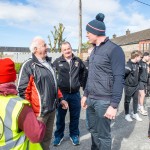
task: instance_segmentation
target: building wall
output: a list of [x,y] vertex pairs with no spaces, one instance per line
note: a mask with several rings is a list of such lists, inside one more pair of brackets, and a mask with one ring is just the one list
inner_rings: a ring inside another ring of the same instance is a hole
[[147,40],[139,42],[139,50],[143,51],[141,52],[148,51],[150,52],[150,40]]
[[139,50],[139,44],[131,44],[133,45],[129,45],[121,46],[125,54],[126,61],[130,58],[131,54],[132,51],[135,50]]

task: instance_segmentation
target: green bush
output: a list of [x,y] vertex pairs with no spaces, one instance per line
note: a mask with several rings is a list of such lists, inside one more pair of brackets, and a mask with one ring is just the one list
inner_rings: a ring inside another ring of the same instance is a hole
[[15,63],[15,67],[17,74],[19,73],[22,63]]

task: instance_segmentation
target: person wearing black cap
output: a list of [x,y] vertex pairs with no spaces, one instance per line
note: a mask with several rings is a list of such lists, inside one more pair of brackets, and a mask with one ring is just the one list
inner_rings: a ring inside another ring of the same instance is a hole
[[106,37],[105,32],[106,28],[104,22],[104,14],[99,13],[94,20],[88,23],[86,27],[87,33],[87,37],[90,43],[94,45],[94,48],[90,56],[89,63],[89,70],[87,82],[81,102],[82,109],[86,109],[87,117],[87,126],[91,134],[92,142],[91,150],[111,150],[111,133],[110,128],[111,120],[115,118],[117,111],[118,106],[121,99],[124,85],[125,65],[125,57],[123,51],[119,46],[114,43],[110,41],[108,37]]
[[140,113],[145,116],[147,116],[147,112],[144,108],[144,101],[146,93],[147,84],[149,71],[149,67],[147,63],[149,60],[150,59],[149,54],[148,52],[144,52],[143,57],[139,64],[139,71],[140,75],[139,82],[139,108],[138,108]]

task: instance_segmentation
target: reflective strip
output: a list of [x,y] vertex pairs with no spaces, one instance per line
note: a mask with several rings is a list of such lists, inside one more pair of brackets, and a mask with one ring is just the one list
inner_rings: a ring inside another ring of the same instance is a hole
[[132,71],[130,70],[132,69],[127,66],[125,66],[125,69]]
[[22,136],[18,139],[16,141],[12,141],[12,139],[10,143],[10,141],[6,142],[6,145],[0,147],[0,150],[9,150],[15,147],[24,143],[26,139],[25,135]]
[[[6,107],[7,108],[5,109],[10,111],[7,111],[6,115],[4,119],[4,123],[5,125],[4,129],[5,133],[4,131],[5,141],[6,145],[1,147],[5,149],[10,149],[17,146],[17,145],[21,145],[20,144],[24,143],[25,139],[25,136],[24,135],[20,137],[20,138],[15,141],[13,141],[13,134],[12,130],[10,130],[12,126],[12,113],[16,105],[17,101],[19,101],[23,100],[23,99],[19,97],[14,97],[16,98],[11,98],[8,103]],[[11,144],[10,142],[11,140]]]
[[27,62],[31,60],[32,59],[29,59],[24,63],[23,64],[20,71],[18,81],[17,91],[18,90],[19,92],[18,87],[19,87],[22,74],[24,67]]

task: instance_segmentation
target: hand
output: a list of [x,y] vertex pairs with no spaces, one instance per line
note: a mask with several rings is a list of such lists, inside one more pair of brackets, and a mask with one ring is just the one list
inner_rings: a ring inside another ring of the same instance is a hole
[[68,109],[68,102],[64,100],[63,100],[59,103],[61,104],[63,109]]
[[87,97],[83,96],[81,100],[81,107],[84,109],[88,108],[87,107],[86,101]]
[[104,113],[104,117],[105,117],[112,120],[113,119],[115,119],[117,111],[117,109],[116,109],[111,106],[109,106],[108,109],[107,108],[105,115]]
[[43,118],[41,117],[37,117],[37,120],[43,123],[45,123]]

